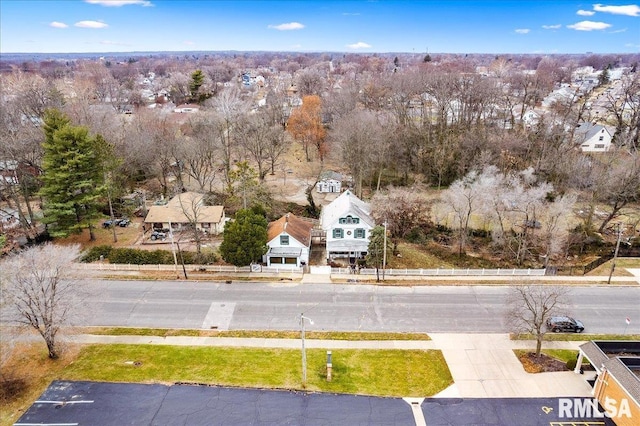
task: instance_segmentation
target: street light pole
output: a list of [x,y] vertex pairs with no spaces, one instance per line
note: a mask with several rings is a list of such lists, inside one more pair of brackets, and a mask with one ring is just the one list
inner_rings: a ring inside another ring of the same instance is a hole
[[612,275],[615,269],[615,265],[617,256],[618,256],[619,248],[621,240],[621,234],[620,223],[618,223],[617,226],[617,240],[611,267],[610,273],[608,279],[608,284],[610,284],[611,283]]
[[385,219],[384,225],[384,229],[383,248],[383,268],[382,279],[384,282],[385,276],[386,265],[387,247],[387,227],[388,223]]
[[302,353],[302,383],[303,387],[306,387],[307,375],[307,364],[306,360],[305,339],[305,320],[308,320],[311,325],[315,323],[309,318],[307,316],[306,318],[302,312],[300,315],[301,335],[302,349],[301,347]]

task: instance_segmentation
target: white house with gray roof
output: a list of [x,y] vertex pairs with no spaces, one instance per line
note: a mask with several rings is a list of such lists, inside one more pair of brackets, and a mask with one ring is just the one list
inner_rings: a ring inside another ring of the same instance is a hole
[[574,135],[574,139],[580,146],[582,152],[607,152],[611,147],[612,138],[613,136],[605,126],[597,124],[585,122],[580,124],[576,129]]
[[347,259],[352,265],[357,259],[362,258],[367,254],[371,229],[376,225],[371,215],[370,205],[356,197],[350,190],[346,190],[332,202],[323,208],[320,217],[320,224],[326,235],[326,253],[328,262],[338,259]]

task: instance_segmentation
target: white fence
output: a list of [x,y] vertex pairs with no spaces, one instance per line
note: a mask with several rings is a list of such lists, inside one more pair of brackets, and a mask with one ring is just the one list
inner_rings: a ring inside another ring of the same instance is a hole
[[[544,276],[547,269],[386,269],[384,272],[385,276]],[[358,270],[354,270],[350,268],[332,268],[331,274],[349,274],[372,275],[376,275],[376,269],[370,268],[362,268]],[[382,269],[380,269],[378,274],[382,275]]]
[[[272,273],[276,274],[283,273],[303,273],[302,268],[294,267],[270,267],[259,265],[255,265],[242,267],[213,265],[199,265],[187,264],[183,267],[190,272],[203,272],[226,273]],[[182,265],[159,264],[155,265],[143,264],[144,265],[132,264],[91,263],[77,263],[76,268],[81,270],[118,271],[182,271]]]

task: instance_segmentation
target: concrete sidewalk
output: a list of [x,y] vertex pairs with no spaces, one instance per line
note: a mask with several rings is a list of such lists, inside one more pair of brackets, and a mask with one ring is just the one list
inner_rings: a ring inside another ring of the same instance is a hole
[[[535,374],[527,373],[513,351],[515,349],[535,349],[535,341],[512,341],[507,334],[430,334],[436,348],[441,350],[452,374],[454,385],[437,395],[441,397],[472,397],[476,398],[497,397],[534,397],[591,396],[591,388],[583,375],[577,375],[571,371],[542,373]],[[544,342],[543,348],[554,349],[577,349],[582,342],[554,342]]]
[[[511,341],[508,334],[463,334],[433,333],[430,341],[349,341],[305,339],[306,348],[337,349],[398,349],[405,350],[414,349],[423,350],[434,349],[441,350],[453,377],[454,384],[435,397],[494,398],[525,397],[560,397],[564,396],[579,397],[591,397],[591,389],[584,375],[577,375],[571,371],[533,374],[526,373],[513,351],[515,349],[535,349],[535,341]],[[280,348],[300,349],[302,342],[298,339],[230,338],[173,336],[168,337],[146,336],[110,336],[85,334],[67,337],[69,341],[86,344],[108,344],[112,343],[193,346]],[[543,348],[564,349],[577,350],[579,345],[585,342],[573,341],[566,342],[555,341],[544,343]]]

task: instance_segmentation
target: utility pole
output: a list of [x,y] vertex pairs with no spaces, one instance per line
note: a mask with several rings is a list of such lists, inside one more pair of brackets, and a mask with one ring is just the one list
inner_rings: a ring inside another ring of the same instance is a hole
[[173,230],[171,221],[169,221],[169,232],[171,243],[171,247],[174,260],[176,275],[178,270],[178,265],[175,247],[174,245],[174,241]]
[[385,218],[384,224],[384,228],[383,249],[383,270],[382,279],[384,282],[385,276],[386,265],[387,247],[387,226],[388,224]]
[[617,223],[617,240],[613,258],[610,272],[608,280],[608,284],[612,283],[611,282],[612,276],[615,269],[615,265],[619,250],[619,248],[621,240],[621,228],[620,223]]

